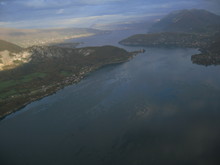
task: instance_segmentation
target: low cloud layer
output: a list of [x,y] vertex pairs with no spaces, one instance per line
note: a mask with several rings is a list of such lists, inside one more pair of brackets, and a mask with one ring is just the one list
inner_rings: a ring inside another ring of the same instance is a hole
[[92,24],[106,23],[113,22],[126,21],[132,21],[137,20],[141,18],[146,19],[151,16],[159,15],[168,13],[172,11],[187,8],[201,8],[210,10],[214,12],[219,10],[214,4],[219,4],[219,0],[182,0],[178,1],[170,0],[160,0],[156,1],[152,0],[147,1],[145,0],[135,0],[137,1],[129,0],[64,0],[66,1],[60,0],[0,0],[0,27],[8,27],[31,28],[37,27],[39,28],[63,26],[68,27],[80,27],[78,26],[88,27]]

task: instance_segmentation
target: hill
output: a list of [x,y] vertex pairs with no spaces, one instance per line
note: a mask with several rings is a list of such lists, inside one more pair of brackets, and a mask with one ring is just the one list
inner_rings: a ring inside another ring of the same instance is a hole
[[199,54],[193,55],[191,58],[192,62],[197,64],[204,65],[219,65],[220,63],[220,32],[218,33],[217,33],[213,36],[212,36],[210,40],[212,41],[204,47],[200,49],[201,53]]
[[156,23],[152,25],[152,26],[149,30],[150,33],[161,32],[178,32],[197,33],[214,33],[220,29],[220,16],[205,10],[195,9],[191,9],[193,10],[182,10],[173,12],[169,14]]
[[9,42],[2,40],[0,40],[0,52],[3,51],[7,50],[8,51],[16,53],[22,52],[21,51],[24,49],[19,46]]
[[20,64],[25,63],[29,61],[29,53],[22,48],[17,45],[14,44],[3,40],[0,40],[0,71],[6,69],[10,69],[20,65]]
[[210,41],[209,36],[205,35],[200,35],[191,33],[187,33],[167,32],[162,32],[160,33],[140,34],[134,35],[123,40],[119,42],[119,43],[123,45],[135,46],[142,45],[140,46],[157,47],[185,47],[196,48],[203,47]]

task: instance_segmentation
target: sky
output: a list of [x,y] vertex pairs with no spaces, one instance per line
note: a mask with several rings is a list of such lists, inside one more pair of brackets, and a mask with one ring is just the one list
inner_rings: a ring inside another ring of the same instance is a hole
[[89,28],[98,27],[102,25],[108,25],[120,23],[125,23],[134,22],[153,19],[158,17],[159,18],[170,12],[174,10],[187,9],[197,8],[202,9],[206,9],[210,11],[220,15],[220,0],[0,0],[0,27],[21,28],[50,28],[73,27],[78,27]]

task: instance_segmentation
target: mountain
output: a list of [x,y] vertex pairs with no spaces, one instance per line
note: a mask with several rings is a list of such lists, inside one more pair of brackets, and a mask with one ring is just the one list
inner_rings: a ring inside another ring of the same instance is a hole
[[152,26],[149,30],[150,33],[161,32],[178,32],[197,33],[213,33],[219,30],[220,28],[220,16],[205,10],[196,9],[193,9],[189,10],[182,10],[173,12],[169,14],[156,23],[152,25]]
[[200,48],[201,54],[193,55],[191,59],[193,63],[205,65],[220,65],[220,47],[219,49],[220,41],[220,16],[214,14],[205,10],[193,9],[191,10],[186,10],[176,11],[169,14],[153,25],[150,30],[148,34],[137,34],[122,40],[123,41],[118,42],[123,45],[136,46],[162,47],[179,47]]
[[125,45],[134,45],[155,46],[160,46],[165,47],[163,46],[192,47],[199,48],[203,47],[211,41],[209,37],[213,35],[220,30],[220,16],[214,14],[205,10],[193,9],[191,10],[182,10],[173,12],[169,14],[163,18],[158,22],[152,25],[148,34],[142,34],[134,35],[123,40],[118,43]]

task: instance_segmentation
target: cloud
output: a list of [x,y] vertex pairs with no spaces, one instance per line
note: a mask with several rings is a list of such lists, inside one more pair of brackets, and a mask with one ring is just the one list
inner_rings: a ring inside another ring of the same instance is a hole
[[[187,8],[204,8],[208,7],[202,2],[213,4],[218,2],[218,0],[181,0],[177,2],[173,0],[147,0],[149,1],[143,0],[0,0],[0,20],[2,23],[0,26],[4,26],[9,25],[13,27],[24,27],[25,24],[27,27],[43,25],[44,27],[49,26],[56,25],[55,23],[63,20],[75,20],[76,22],[73,21],[74,25],[78,25],[80,24],[84,26],[85,24],[90,25],[90,22],[99,22],[103,21],[104,23],[110,21],[114,22],[118,19],[110,16],[116,15],[120,18],[124,18],[129,21],[129,19],[135,19],[131,17],[139,18],[137,16],[141,16],[153,13],[153,14],[162,13],[168,13],[174,10],[182,9]],[[82,22],[88,18],[94,18],[98,20],[91,19],[84,23]],[[71,25],[67,21],[66,24],[67,26]],[[210,6],[213,10],[215,6]],[[25,23],[19,25],[18,22]],[[34,22],[39,22],[39,25],[36,23]],[[77,19],[82,21],[76,21]]]
[[128,16],[116,15],[104,15],[100,16],[95,16],[81,17],[75,18],[57,19],[45,19],[33,20],[31,24],[30,23],[29,21],[25,21],[9,22],[0,22],[0,26],[3,27],[9,27],[12,25],[18,28],[29,27],[46,27],[49,25],[52,27],[86,27],[90,26],[95,23],[105,22],[105,23],[109,22],[116,21],[128,18]]
[[220,0],[203,0],[206,2],[206,6],[211,10],[209,11],[215,12],[215,13],[220,15]]
[[19,0],[15,0],[15,4],[16,3],[23,6],[31,8],[53,8],[58,7],[71,6],[75,6],[92,5],[98,5],[120,2],[126,1],[124,0],[64,0],[66,1],[60,0]]
[[4,8],[7,4],[8,1],[4,0],[0,0],[0,8],[3,7]]
[[155,13],[147,13],[149,14],[141,15],[130,15],[116,14],[110,15],[90,16],[73,18],[64,18],[48,19],[48,18],[33,20],[31,22],[27,20],[20,21],[16,21],[8,22],[10,21],[4,22],[0,22],[0,27],[6,27],[25,28],[50,28],[57,27],[55,28],[72,27],[90,27],[94,25],[95,24],[114,24],[120,22],[131,21],[144,20],[148,17],[163,15],[160,13],[161,14]]
[[81,0],[80,2],[83,4],[88,4],[89,6],[89,4],[91,5],[94,4],[92,5],[97,4],[103,4],[115,2],[122,2],[127,0]]
[[218,0],[206,0],[206,1],[217,4],[220,4],[220,1]]
[[64,9],[61,9],[57,10],[56,14],[63,14],[64,13]]
[[6,2],[0,2],[0,5],[4,6],[5,4],[6,6]]
[[70,4],[70,1],[66,0],[68,1],[52,0],[24,0],[26,1],[22,0],[24,1],[17,1],[17,3],[26,7],[33,8],[42,8],[49,7],[51,8],[60,6],[64,6]]

